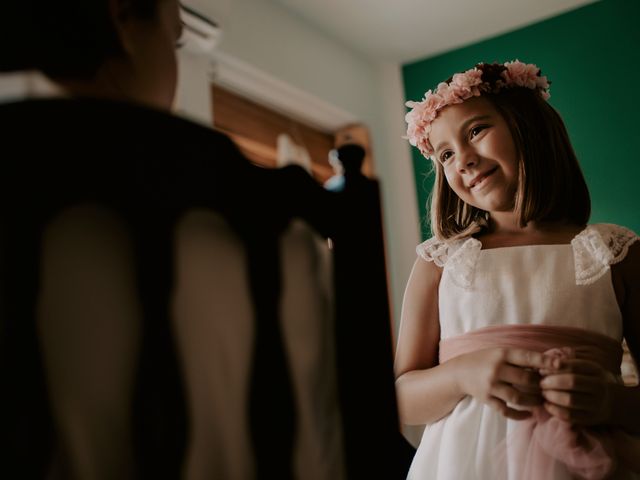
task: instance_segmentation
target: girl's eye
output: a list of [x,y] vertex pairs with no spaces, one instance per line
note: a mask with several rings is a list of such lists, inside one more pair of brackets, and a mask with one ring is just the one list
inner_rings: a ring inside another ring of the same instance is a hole
[[484,125],[474,126],[470,131],[470,138],[473,138],[478,135],[481,131],[485,129],[487,127]]
[[453,154],[451,151],[447,150],[448,151],[444,151],[440,156],[440,159],[441,163],[445,163],[448,159],[450,159]]

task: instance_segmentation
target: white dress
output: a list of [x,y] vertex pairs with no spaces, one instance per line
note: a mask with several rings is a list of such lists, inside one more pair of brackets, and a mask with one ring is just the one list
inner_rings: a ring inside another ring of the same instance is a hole
[[[490,325],[533,324],[583,328],[622,341],[622,317],[613,288],[610,267],[624,258],[630,245],[640,237],[617,225],[598,224],[589,226],[575,237],[570,244],[503,247],[485,250],[477,239],[468,238],[446,243],[431,239],[418,246],[417,251],[422,258],[444,268],[439,287],[439,303],[441,338],[447,339]],[[449,415],[426,427],[408,475],[411,480],[490,480],[495,478],[492,461],[497,445],[510,433],[517,422],[508,420],[495,410],[468,396],[461,400]],[[566,471],[557,471],[556,479],[571,478]]]

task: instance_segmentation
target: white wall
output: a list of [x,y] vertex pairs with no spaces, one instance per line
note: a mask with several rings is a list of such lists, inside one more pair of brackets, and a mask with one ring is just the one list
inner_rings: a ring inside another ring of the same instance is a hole
[[326,36],[282,7],[267,0],[233,0],[227,25],[223,25],[223,35],[220,50],[245,61],[262,70],[308,92],[356,114],[372,115],[375,109],[371,101],[374,91],[373,78],[375,70],[371,63],[354,54],[347,48]]
[[210,81],[211,70],[211,66],[209,58],[202,54],[197,54],[193,52],[180,50],[178,53],[179,72],[176,96],[174,103],[174,113],[188,118],[193,121],[209,126],[213,124]]
[[405,113],[404,102],[404,91],[400,66],[396,64],[378,63],[376,73],[378,112],[369,122],[372,128],[378,175],[381,181],[383,198],[383,212],[385,219],[388,254],[388,266],[390,274],[396,330],[399,325],[402,299],[406,282],[416,257],[415,246],[420,240],[419,222],[413,166],[408,142],[402,138],[406,133],[404,118]]
[[347,112],[370,127],[373,141],[373,151],[377,172],[382,184],[383,206],[388,252],[388,265],[392,291],[393,311],[398,321],[405,283],[415,256],[414,248],[419,239],[415,189],[408,145],[401,137],[404,133],[403,91],[399,65],[379,63],[353,51],[279,5],[266,0],[189,0],[188,4],[198,9],[221,24],[223,32],[218,51],[247,63],[272,76]]

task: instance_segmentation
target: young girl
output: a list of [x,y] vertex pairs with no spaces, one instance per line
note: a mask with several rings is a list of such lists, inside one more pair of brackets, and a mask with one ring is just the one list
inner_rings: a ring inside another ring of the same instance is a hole
[[408,102],[408,140],[434,162],[435,180],[431,208],[431,225],[434,237],[422,243],[406,290],[396,358],[397,392],[401,416],[405,424],[427,424],[408,477],[412,479],[498,479],[633,478],[640,469],[640,441],[631,435],[640,433],[640,388],[624,386],[619,380],[622,340],[624,336],[635,359],[640,358],[640,242],[631,230],[608,224],[586,225],[590,214],[590,196],[561,118],[547,102],[549,82],[535,65],[515,61],[502,64],[480,64],[427,92],[422,102]]

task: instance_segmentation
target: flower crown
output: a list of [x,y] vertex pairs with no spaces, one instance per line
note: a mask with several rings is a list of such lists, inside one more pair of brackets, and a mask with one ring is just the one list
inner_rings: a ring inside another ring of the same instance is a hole
[[425,93],[423,100],[419,102],[411,101],[406,102],[406,106],[412,108],[405,116],[405,120],[408,124],[406,137],[412,145],[418,147],[421,153],[428,158],[432,156],[434,151],[429,140],[432,122],[437,116],[439,111],[449,105],[458,104],[472,97],[481,95],[485,93],[497,93],[505,88],[522,87],[539,91],[541,96],[546,100],[551,96],[548,91],[550,83],[535,64],[527,64],[516,60],[502,64],[478,64],[473,68],[461,73],[454,74],[449,82],[441,82],[434,91],[430,90]]

